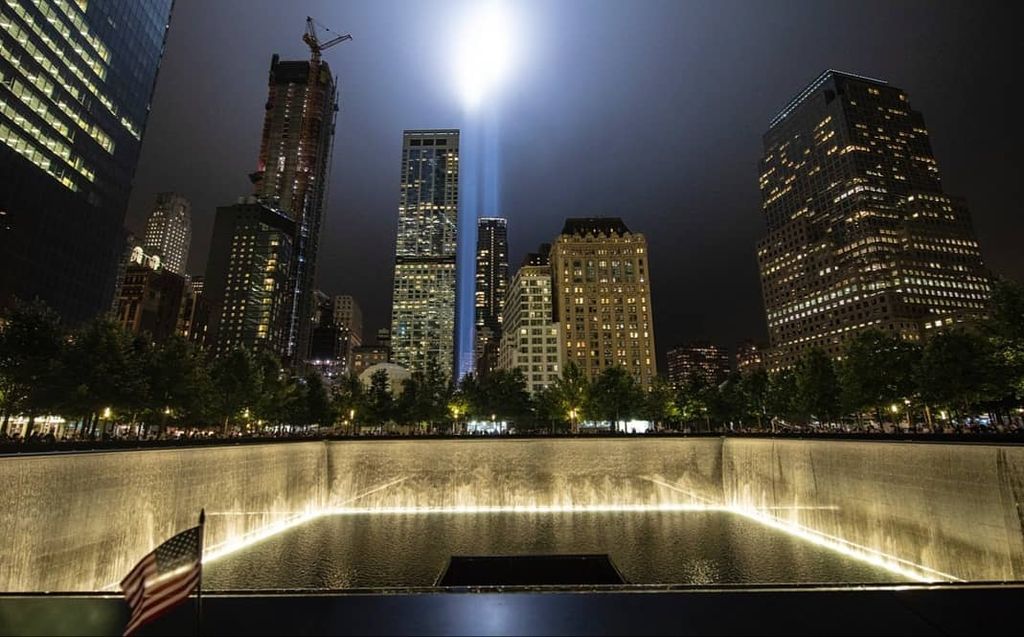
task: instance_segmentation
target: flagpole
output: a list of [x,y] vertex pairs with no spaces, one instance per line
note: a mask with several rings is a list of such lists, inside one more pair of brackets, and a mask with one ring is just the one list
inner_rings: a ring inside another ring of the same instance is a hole
[[201,637],[202,594],[202,561],[204,540],[205,524],[205,509],[203,508],[200,513],[199,520],[199,574],[196,592],[196,636]]

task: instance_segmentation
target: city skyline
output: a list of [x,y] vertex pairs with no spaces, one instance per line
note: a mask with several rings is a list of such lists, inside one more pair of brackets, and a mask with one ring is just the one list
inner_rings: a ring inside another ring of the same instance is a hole
[[[947,190],[967,197],[987,262],[995,272],[1022,278],[1024,270],[1013,256],[1011,239],[1020,221],[1006,214],[1020,187],[1007,177],[1015,171],[1011,149],[1020,129],[1014,118],[1000,116],[1009,107],[982,87],[1002,85],[998,47],[1010,47],[999,38],[982,40],[983,27],[962,28],[965,5],[910,5],[899,15],[883,6],[878,45],[870,50],[853,47],[855,27],[863,18],[851,7],[838,6],[764,10],[725,4],[721,14],[735,16],[735,29],[744,34],[756,24],[766,25],[765,33],[752,36],[760,48],[780,40],[777,12],[803,13],[808,19],[788,24],[817,45],[818,56],[768,49],[764,61],[734,54],[723,61],[695,61],[666,75],[654,53],[597,52],[584,42],[582,52],[607,60],[624,91],[599,90],[592,82],[594,69],[574,56],[563,60],[581,79],[551,93],[557,98],[542,118],[529,98],[506,96],[503,102],[503,204],[499,211],[515,229],[509,259],[515,263],[538,242],[550,240],[565,217],[582,214],[622,214],[652,241],[657,329],[663,346],[700,338],[731,345],[745,339],[766,340],[754,246],[763,230],[756,180],[761,136],[771,118],[812,78],[828,66],[885,78],[907,91],[916,108],[925,113]],[[308,3],[289,8],[267,5],[268,22],[230,4],[208,7],[179,2],[171,35],[133,202],[145,202],[157,190],[176,189],[193,198],[196,232],[193,269],[199,272],[214,205],[233,200],[245,183],[217,186],[188,166],[174,166],[159,158],[183,150],[204,151],[190,131],[174,141],[167,136],[184,115],[167,111],[190,60],[208,45],[199,37],[193,54],[175,47],[176,38],[195,40],[228,14],[243,21],[241,49],[207,66],[193,89],[199,99],[220,102],[209,90],[230,76],[242,95],[259,88],[263,68],[241,71],[238,62],[256,49],[262,61],[271,49],[293,58],[302,55],[301,15],[306,12],[337,29],[354,32],[355,41],[325,54],[341,79],[344,94],[339,115],[339,145],[368,149],[355,155],[337,152],[321,250],[319,288],[353,294],[363,302],[368,328],[386,326],[390,300],[372,291],[389,287],[387,261],[393,226],[395,132],[401,128],[456,124],[461,118],[443,96],[444,81],[424,92],[413,110],[406,106],[376,107],[389,90],[369,76],[382,66],[403,66],[392,44],[407,37],[408,21],[429,20],[417,9],[382,26],[375,8],[356,4],[341,13],[326,3]],[[576,42],[584,29],[602,32],[616,24],[665,48],[669,35],[659,22],[688,22],[713,34],[723,32],[716,10],[701,4],[656,8],[644,16],[624,16],[625,8],[601,4],[578,25],[566,21],[577,9],[543,10],[526,4],[521,15],[533,15],[529,69],[549,57],[569,51],[551,39],[553,29],[567,29],[566,38]],[[237,146],[254,146],[262,109],[223,123],[212,138]],[[571,160],[590,146],[578,142],[613,124],[625,124],[630,135],[606,139],[609,151],[575,169]],[[630,92],[665,102],[641,120],[609,118]],[[931,50],[924,42],[952,38],[962,43],[985,42],[971,62],[951,60],[948,53]],[[517,93],[550,90],[560,77],[553,72],[531,76],[520,72],[511,83]],[[558,186],[523,163],[525,149],[542,149],[543,164],[562,176]],[[566,109],[587,95],[611,99],[608,108],[586,108],[570,121]],[[652,135],[667,109],[678,110],[680,128],[660,128],[663,143]],[[614,191],[596,187],[617,170],[630,179]],[[910,21],[918,25],[904,45],[889,37]],[[681,135],[689,140],[667,163],[665,152]],[[997,6],[983,20],[988,29],[1001,29]],[[413,68],[443,70],[443,60],[427,58]],[[216,150],[204,163],[232,164],[234,159]],[[631,67],[649,69],[627,79],[621,72]],[[713,277],[692,277],[694,270],[719,272]],[[227,190],[227,199],[203,194]],[[557,145],[544,144],[537,135],[549,136]],[[709,93],[698,89],[702,84],[718,87]],[[714,143],[698,128],[715,132]],[[669,82],[655,89],[654,76]],[[364,265],[375,277],[360,276]],[[129,217],[141,214],[134,203]],[[569,196],[580,203],[566,207]],[[1006,119],[1004,128],[990,122]]]

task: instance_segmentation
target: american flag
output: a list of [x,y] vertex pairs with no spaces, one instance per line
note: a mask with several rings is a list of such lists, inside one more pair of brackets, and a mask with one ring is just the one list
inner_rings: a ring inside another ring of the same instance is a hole
[[131,617],[124,631],[125,636],[130,635],[142,625],[159,617],[187,598],[200,582],[203,525],[201,524],[174,536],[145,556],[119,584],[132,611]]

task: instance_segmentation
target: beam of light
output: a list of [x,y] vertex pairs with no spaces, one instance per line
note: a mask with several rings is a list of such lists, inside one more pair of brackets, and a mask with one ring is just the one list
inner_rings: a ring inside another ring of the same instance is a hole
[[666,503],[662,504],[610,504],[576,505],[571,504],[559,505],[464,505],[429,507],[417,506],[371,507],[340,507],[328,510],[329,515],[412,515],[453,514],[458,515],[503,513],[524,514],[600,513],[636,512],[640,513],[653,512],[688,512],[725,511],[722,507],[699,504],[681,504]]
[[785,522],[765,513],[764,510],[752,507],[728,506],[726,510],[776,530],[840,554],[849,558],[869,564],[914,581],[925,583],[944,582],[960,582],[965,581],[951,574],[942,572],[844,539],[789,522]]
[[475,4],[463,23],[455,51],[456,75],[463,104],[469,110],[475,110],[489,94],[494,92],[511,69],[513,57],[513,23],[510,14],[498,0],[491,0]]

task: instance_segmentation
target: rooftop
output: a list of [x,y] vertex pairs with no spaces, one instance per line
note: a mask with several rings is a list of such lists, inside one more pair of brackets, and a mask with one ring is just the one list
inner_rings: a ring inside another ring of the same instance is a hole
[[833,69],[828,69],[822,73],[787,104],[788,105],[771,120],[769,128],[774,127],[784,119],[796,108],[801,104],[828,80],[834,77],[842,77],[875,83],[882,85],[888,85],[886,81]]
[[577,235],[582,236],[603,234],[609,236],[613,234],[624,235],[631,232],[620,217],[586,217],[584,218],[567,218],[561,232],[562,235]]

